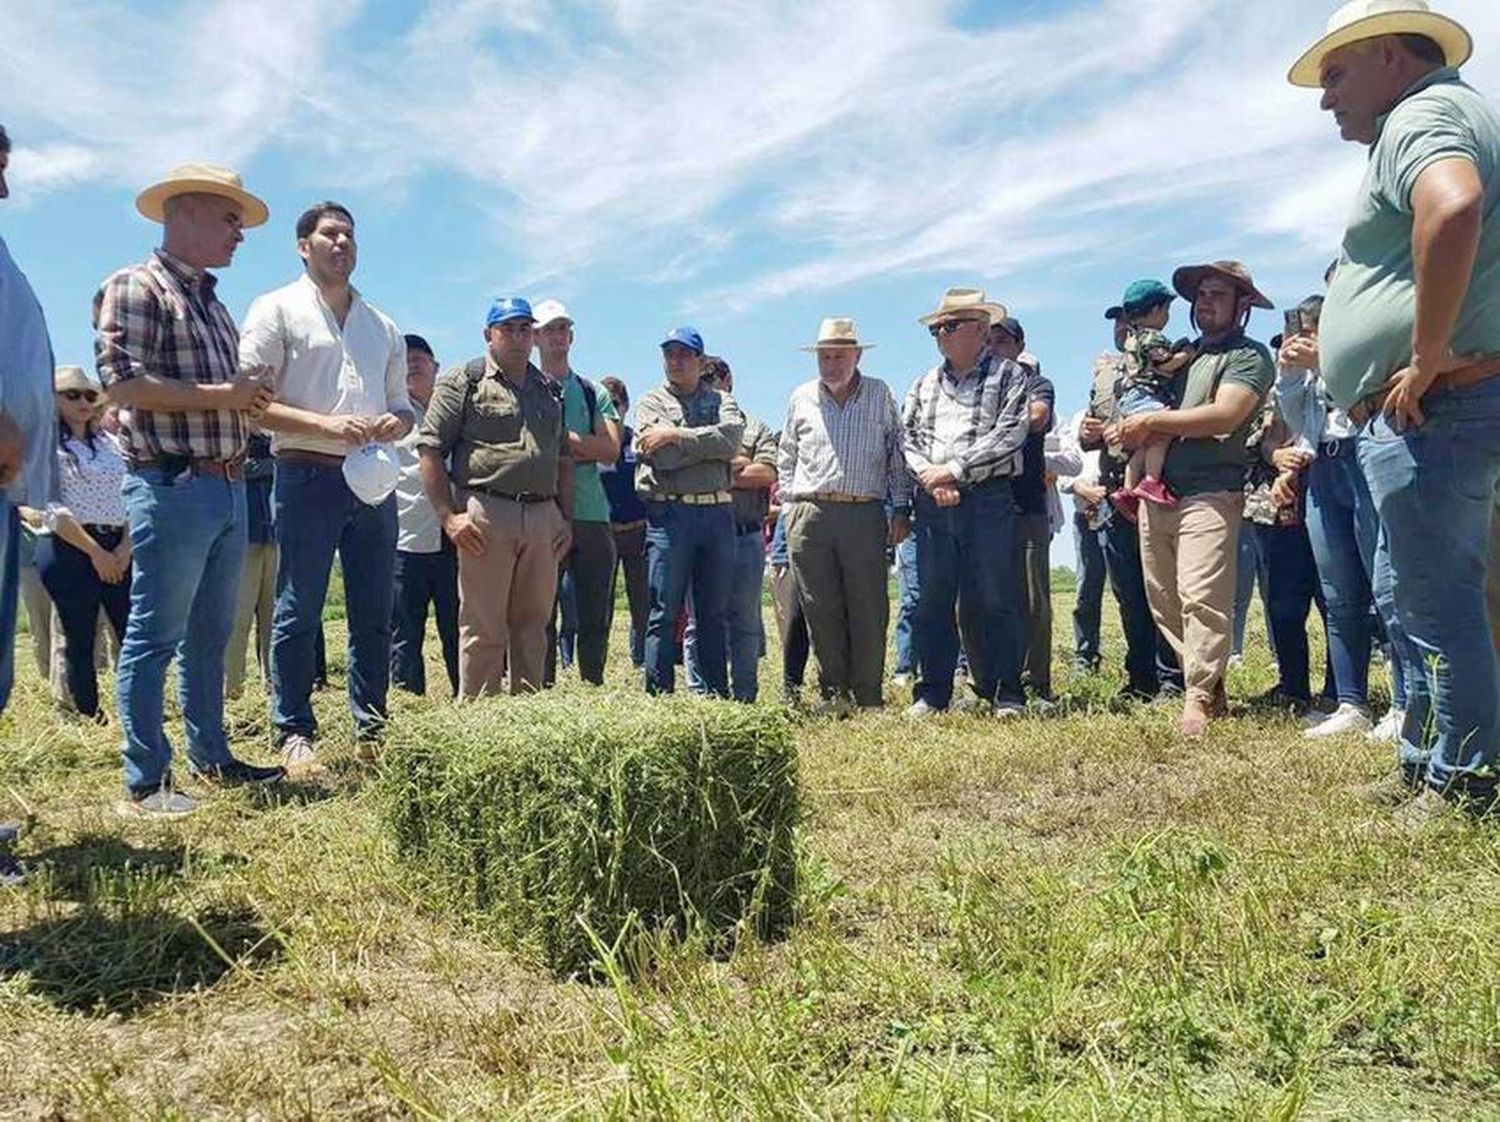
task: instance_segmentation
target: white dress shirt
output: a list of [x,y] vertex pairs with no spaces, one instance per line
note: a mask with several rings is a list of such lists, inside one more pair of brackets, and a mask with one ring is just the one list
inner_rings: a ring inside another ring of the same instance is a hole
[[[412,411],[406,388],[406,349],[404,339],[392,320],[354,293],[342,327],[310,278],[305,274],[292,283],[257,298],[250,307],[240,335],[240,367],[269,366],[273,371],[278,403],[331,416],[372,416]],[[325,437],[276,432],[272,437],[273,455],[292,449],[343,457],[349,450],[345,443]]]
[[395,491],[398,516],[398,552],[431,554],[440,551],[443,534],[434,509],[426,496],[419,472],[420,457],[417,442],[425,411],[413,401],[415,423],[408,435],[394,445],[401,471]]

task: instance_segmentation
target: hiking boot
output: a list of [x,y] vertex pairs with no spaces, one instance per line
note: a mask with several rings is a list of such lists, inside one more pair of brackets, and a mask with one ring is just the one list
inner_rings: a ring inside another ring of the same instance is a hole
[[1358,706],[1351,703],[1342,703],[1332,715],[1316,719],[1303,733],[1305,738],[1315,739],[1334,736],[1367,733],[1371,730],[1372,724],[1366,712]]
[[180,792],[165,787],[144,796],[131,795],[119,802],[115,808],[122,817],[133,818],[173,819],[183,817],[196,811],[199,805],[196,800]]
[[304,734],[294,733],[288,735],[282,743],[282,763],[286,776],[291,777],[314,774],[323,770],[314,749],[312,740]]
[[286,768],[279,766],[261,766],[232,758],[225,763],[202,768],[189,764],[189,774],[193,779],[213,786],[228,787],[251,785],[261,785],[279,782],[286,777]]
[[1163,482],[1153,477],[1146,477],[1134,489],[1132,493],[1136,498],[1145,500],[1167,508],[1175,507],[1178,502],[1177,498]]
[[1360,798],[1366,803],[1388,809],[1397,808],[1412,800],[1424,789],[1422,784],[1399,767],[1377,781],[1366,786],[1360,792]]

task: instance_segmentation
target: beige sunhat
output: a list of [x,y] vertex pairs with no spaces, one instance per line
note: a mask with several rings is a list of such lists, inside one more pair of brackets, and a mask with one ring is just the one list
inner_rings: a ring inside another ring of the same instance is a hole
[[1225,260],[1207,264],[1181,267],[1173,273],[1173,286],[1181,297],[1190,302],[1195,299],[1198,286],[1207,276],[1216,276],[1228,281],[1251,298],[1252,306],[1264,309],[1274,309],[1276,305],[1257,288],[1251,275],[1244,265],[1236,261]]
[[80,365],[58,365],[54,372],[54,392],[62,393],[69,390],[103,392],[98,383],[93,380]]
[[992,305],[987,302],[984,291],[976,288],[950,287],[945,292],[937,308],[932,312],[920,318],[918,322],[926,327],[941,320],[954,317],[982,319],[986,324],[990,321]]
[[1459,67],[1471,57],[1473,47],[1471,35],[1461,24],[1451,18],[1432,11],[1425,0],[1350,0],[1334,12],[1328,21],[1326,34],[1301,56],[1289,71],[1288,78],[1293,85],[1316,88],[1320,86],[1322,66],[1327,54],[1358,41],[1390,35],[1414,34],[1429,37],[1442,48],[1448,67]]
[[264,224],[269,219],[269,208],[262,200],[245,190],[240,175],[231,169],[216,165],[197,163],[183,163],[173,168],[165,179],[142,191],[137,200],[138,211],[146,218],[161,224],[165,219],[165,203],[169,198],[184,194],[197,193],[213,194],[233,200],[241,206],[241,226],[248,228]]
[[853,318],[839,317],[831,317],[822,319],[816,343],[799,348],[810,353],[825,349],[858,348],[869,349],[875,345],[859,341],[856,322]]

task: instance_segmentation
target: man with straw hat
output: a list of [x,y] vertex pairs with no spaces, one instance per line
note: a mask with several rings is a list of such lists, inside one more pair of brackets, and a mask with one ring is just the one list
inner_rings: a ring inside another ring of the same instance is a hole
[[1457,806],[1477,815],[1494,808],[1500,751],[1500,679],[1486,617],[1485,580],[1493,498],[1500,472],[1500,256],[1500,112],[1458,76],[1473,47],[1468,31],[1421,0],[1352,0],[1332,14],[1325,34],[1299,58],[1288,76],[1294,85],[1323,88],[1321,107],[1332,112],[1343,139],[1369,146],[1369,161],[1322,314],[1319,342],[1321,372],[1331,398],[1359,428],[1356,450],[1384,528],[1375,564],[1375,593],[1385,619],[1398,618],[1406,639],[1392,644],[1404,656],[1408,697],[1397,772],[1368,793],[1377,803],[1401,806],[1405,823],[1416,826]]
[[1141,554],[1147,592],[1154,618],[1182,662],[1186,697],[1178,729],[1187,737],[1202,736],[1211,716],[1222,715],[1227,708],[1223,682],[1230,652],[1238,534],[1243,512],[1248,433],[1276,376],[1268,349],[1244,335],[1251,309],[1273,307],[1239,262],[1225,261],[1177,269],[1172,285],[1191,305],[1191,320],[1201,334],[1195,345],[1196,357],[1186,371],[1179,408],[1124,416],[1108,438],[1128,448],[1142,447],[1153,435],[1174,438],[1164,467],[1164,480],[1179,500],[1175,507],[1145,503],[1140,513]]
[[[778,476],[782,482],[790,570],[796,592],[800,596],[820,670],[820,690],[826,711],[842,715],[851,703],[870,709],[881,706],[888,616],[886,548],[899,544],[908,534],[911,484],[902,449],[902,428],[894,397],[884,381],[866,376],[858,366],[868,345],[860,340],[854,319],[824,318],[816,342],[804,349],[817,355],[818,377],[797,387],[791,396],[779,448]],[[886,502],[892,503],[893,516],[887,521]]]
[[977,642],[968,652],[980,703],[993,706],[996,717],[1014,717],[1024,712],[1020,651],[1023,628],[1016,597],[1015,541],[1017,532],[1013,480],[1022,470],[1022,447],[1029,431],[1028,404],[1029,376],[1021,366],[994,353],[987,345],[992,313],[981,289],[949,288],[935,310],[918,320],[930,330],[944,361],[920,377],[908,393],[903,412],[903,453],[919,484],[915,501],[919,588],[915,633],[920,676],[908,717],[919,720],[949,708],[959,644],[954,609],[960,600]]
[[175,789],[171,771],[172,747],[164,732],[163,693],[168,663],[179,656],[180,694],[186,731],[189,775],[213,784],[271,783],[284,776],[281,768],[250,765],[231,756],[223,721],[224,664],[247,539],[243,465],[250,426],[273,399],[259,371],[240,372],[236,323],[216,295],[212,270],[229,266],[245,229],[265,223],[269,210],[229,168],[185,163],[137,197],[139,213],[165,227],[162,245],[144,263],[123,268],[105,280],[93,303],[97,366],[102,383],[121,407],[121,429],[129,465],[124,491],[134,559],[131,612],[118,670],[119,709],[124,732],[125,813],[153,817],[181,816],[196,809],[196,801]]

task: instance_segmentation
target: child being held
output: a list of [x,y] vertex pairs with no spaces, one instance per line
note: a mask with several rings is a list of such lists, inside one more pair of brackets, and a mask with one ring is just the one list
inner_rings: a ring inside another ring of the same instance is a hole
[[[1121,304],[1128,329],[1124,346],[1125,368],[1116,400],[1122,417],[1175,408],[1174,386],[1176,375],[1196,357],[1196,351],[1186,343],[1174,345],[1163,332],[1169,320],[1169,305],[1176,296],[1160,281],[1140,280],[1128,286]],[[1176,506],[1176,498],[1160,479],[1171,437],[1155,437],[1133,453],[1127,465],[1125,485],[1110,498],[1131,515],[1140,499],[1166,506]]]

